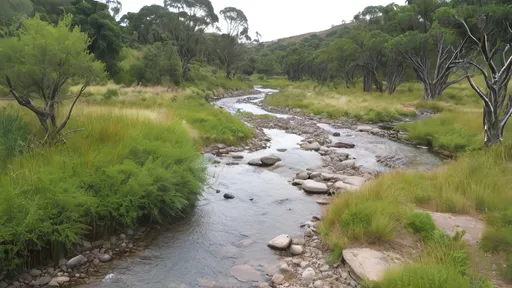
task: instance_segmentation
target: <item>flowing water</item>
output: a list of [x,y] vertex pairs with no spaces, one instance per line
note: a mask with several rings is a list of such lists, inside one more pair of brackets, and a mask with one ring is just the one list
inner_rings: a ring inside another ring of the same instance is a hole
[[[278,264],[278,257],[265,245],[269,240],[280,234],[302,235],[303,231],[299,226],[310,217],[321,213],[321,207],[314,202],[319,196],[310,196],[288,183],[294,174],[307,168],[318,166],[322,163],[319,154],[301,150],[298,145],[302,137],[279,130],[264,130],[272,140],[268,149],[250,153],[241,153],[245,157],[238,166],[214,165],[209,166],[210,182],[197,206],[187,218],[174,224],[169,230],[156,238],[146,250],[131,258],[122,260],[113,264],[112,271],[116,276],[114,283],[99,283],[96,287],[250,287],[253,282],[240,282],[230,275],[230,271],[233,266],[249,263],[260,275],[260,280],[265,280],[265,273],[274,273]],[[407,158],[410,167],[421,167],[439,164],[439,160],[424,150],[413,148],[384,139],[362,133],[356,133],[350,130],[338,130],[323,124],[319,124],[319,129],[341,132],[341,136],[332,140],[355,143],[357,148],[346,150],[357,158],[357,163],[375,169],[386,169],[374,160],[376,156],[389,153],[399,153]],[[264,110],[254,104],[236,103],[243,97],[221,99],[217,104],[233,114],[239,109],[257,114],[267,114]],[[275,153],[283,160],[270,169],[249,166],[245,164],[248,160]],[[266,89],[261,95],[244,97],[255,97],[255,102],[263,98],[265,93],[274,92]],[[223,199],[223,193],[232,193],[236,198],[232,200]],[[285,153],[276,152],[280,148],[287,148]],[[288,115],[273,114],[279,117],[288,117]]]

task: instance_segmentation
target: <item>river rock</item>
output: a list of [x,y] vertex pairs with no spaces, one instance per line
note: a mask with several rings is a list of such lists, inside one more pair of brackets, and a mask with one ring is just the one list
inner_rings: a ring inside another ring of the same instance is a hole
[[276,151],[281,152],[285,152],[288,150],[285,148],[279,148],[277,149],[276,150]]
[[245,157],[242,155],[237,154],[233,154],[230,156],[234,159],[242,159]]
[[445,233],[453,237],[457,231],[463,230],[466,232],[462,239],[468,242],[472,246],[477,245],[480,240],[485,229],[485,223],[481,220],[470,216],[464,215],[459,215],[447,213],[429,212],[428,213],[431,215],[434,222],[439,229]]
[[303,184],[305,180],[298,179],[295,179],[292,181],[292,185],[295,186],[299,186],[303,185]]
[[64,284],[65,283],[69,282],[70,278],[66,276],[60,276],[52,279],[48,284],[50,286],[60,286]]
[[268,166],[272,166],[282,160],[279,157],[272,155],[268,156],[265,156],[261,158],[260,157],[260,161],[264,164],[262,165]]
[[26,273],[22,273],[19,277],[20,282],[31,282],[32,280],[32,276],[28,273],[24,272]]
[[40,275],[43,272],[37,269],[31,269],[29,273],[31,276],[36,277]]
[[305,241],[303,237],[296,237],[292,238],[292,244],[295,245],[304,245],[305,243]]
[[361,132],[368,132],[372,130],[374,128],[370,126],[358,126],[356,129],[356,131]]
[[327,193],[329,190],[328,186],[325,183],[317,182],[313,180],[305,180],[303,184],[302,183],[302,187],[306,192],[313,193]]
[[283,275],[279,274],[274,274],[272,278],[272,282],[277,285],[278,285],[284,282],[285,278]]
[[304,180],[310,179],[309,178],[309,174],[306,172],[299,172],[301,173],[297,173],[295,179]]
[[98,255],[98,260],[103,263],[108,262],[112,260],[112,256],[108,254],[102,254]]
[[330,203],[330,198],[324,198],[316,200],[316,203],[320,205],[329,205]]
[[339,132],[335,132],[331,135],[335,137],[340,137],[341,135],[341,133]]
[[235,196],[229,193],[225,193],[223,197],[226,199],[234,199],[235,197]]
[[339,148],[350,149],[355,148],[355,144],[341,142],[337,142],[333,144],[328,145],[330,146],[328,147]]
[[256,166],[258,167],[263,166],[263,164],[260,159],[253,159],[249,161],[248,164],[248,165],[252,166]]
[[314,142],[312,143],[308,143],[303,145],[302,148],[307,151],[319,151],[321,147],[321,146],[318,142]]
[[349,191],[355,191],[359,189],[359,187],[353,185],[347,184],[342,181],[338,181],[334,184],[333,188],[338,192]]
[[[86,257],[82,255],[79,255],[69,260],[66,264],[67,268],[72,268],[81,265],[87,261]],[[69,279],[68,280],[69,282]]]
[[304,249],[302,246],[298,245],[291,245],[290,248],[290,253],[295,256],[297,255],[301,255],[303,253]]
[[342,177],[340,180],[347,184],[359,187],[360,186],[361,186],[365,183],[366,179],[362,177],[356,176],[344,176],[346,177]]
[[342,170],[349,168],[352,168],[356,166],[356,164],[355,160],[346,160],[339,163],[336,167]]
[[282,250],[286,250],[289,246],[290,247],[292,240],[290,236],[286,234],[283,234],[276,237],[268,242],[267,246],[272,249]]
[[323,286],[324,284],[322,280],[318,280],[314,282],[314,288],[322,288],[325,286]]
[[399,261],[397,256],[389,252],[382,252],[367,248],[353,248],[349,249],[344,249],[342,253],[344,260],[348,266],[360,279],[364,279],[372,281],[380,281],[385,271],[391,267],[398,265]]
[[248,265],[239,265],[231,268],[231,274],[238,280],[242,282],[256,282],[260,280],[261,280],[261,273],[257,271],[252,267]]
[[315,276],[316,274],[312,267],[308,267],[302,274],[302,279],[307,281],[308,280],[312,280]]
[[40,277],[35,281],[34,286],[39,287],[37,286],[42,286],[48,284],[52,279],[52,277],[50,276],[43,276],[41,277]]

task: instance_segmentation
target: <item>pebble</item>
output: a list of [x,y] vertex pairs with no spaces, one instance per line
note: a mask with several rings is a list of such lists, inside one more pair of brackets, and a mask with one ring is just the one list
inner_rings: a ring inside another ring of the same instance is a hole
[[120,239],[122,240],[126,239],[126,235],[124,234],[120,234]]
[[307,261],[302,261],[300,264],[301,268],[306,268],[308,267],[312,265]]
[[319,270],[322,272],[326,272],[329,271],[330,267],[327,265],[322,266]]
[[314,269],[310,267],[306,269],[302,274],[302,279],[305,280],[310,280],[314,278],[316,274],[314,270],[312,270]]
[[294,237],[296,238],[292,238],[292,244],[295,245],[304,245],[305,243],[305,241],[303,237]]
[[291,245],[290,249],[290,253],[293,255],[301,255],[303,253],[304,249],[302,246],[298,245]]
[[286,264],[282,264],[279,269],[280,271],[280,272],[284,273],[288,273],[292,272],[291,268],[285,263]]
[[317,288],[323,288],[323,284],[324,284],[322,280],[318,280],[314,282],[314,287]]
[[274,276],[273,274],[272,281],[273,283],[278,285],[284,282],[285,278],[283,275],[279,274],[275,274]]
[[225,193],[223,197],[226,199],[234,199],[235,197],[235,196],[229,193]]
[[108,262],[112,260],[112,256],[108,254],[102,254],[98,255],[98,260],[103,263]]

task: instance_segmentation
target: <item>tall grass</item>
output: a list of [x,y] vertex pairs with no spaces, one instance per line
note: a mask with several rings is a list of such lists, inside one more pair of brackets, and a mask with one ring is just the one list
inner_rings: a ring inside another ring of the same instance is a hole
[[25,121],[22,118],[16,111],[12,111],[13,107],[10,106],[6,108],[0,108],[0,155],[1,167],[5,162],[5,161],[22,153],[27,148],[31,132],[29,124]]
[[[411,216],[411,212],[418,207],[424,207],[435,211],[468,214],[478,213],[486,215],[488,227],[482,239],[482,248],[486,251],[498,252],[507,254],[512,252],[509,248],[512,243],[512,222],[511,218],[512,192],[512,144],[501,145],[468,154],[453,162],[430,172],[410,171],[397,171],[381,175],[379,178],[363,187],[358,193],[349,193],[341,195],[328,208],[322,224],[320,228],[324,237],[332,247],[346,247],[352,243],[369,242],[389,239],[408,228],[421,235],[424,227],[429,234],[431,225],[420,216]],[[428,265],[443,264],[441,260],[429,258]],[[426,255],[441,255],[454,250],[448,247],[443,253],[427,253]],[[439,286],[417,286],[421,287],[441,287]],[[396,287],[391,285],[382,287]]]
[[84,129],[66,136],[67,145],[36,149],[11,159],[0,176],[0,270],[10,270],[23,264],[36,255],[35,250],[41,249],[38,255],[43,259],[58,259],[66,249],[83,238],[99,239],[114,229],[133,226],[146,221],[158,222],[182,214],[185,208],[194,203],[200,192],[205,176],[200,153],[194,147],[194,143],[179,121],[172,123],[158,123],[152,120],[128,115],[102,114],[94,115],[86,111],[77,111],[70,122],[69,129]]
[[286,88],[281,92],[267,96],[264,101],[265,104],[272,106],[299,108],[313,114],[333,119],[348,118],[364,122],[382,122],[399,120],[403,117],[414,117],[417,113],[412,109],[407,107],[400,102],[407,102],[406,97],[395,97],[387,95],[361,93],[354,89],[340,89],[336,90],[326,87],[322,87],[305,89],[294,87],[292,88]]

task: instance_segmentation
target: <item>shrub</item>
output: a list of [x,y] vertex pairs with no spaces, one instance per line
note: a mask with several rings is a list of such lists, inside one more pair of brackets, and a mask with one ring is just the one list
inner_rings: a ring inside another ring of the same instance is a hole
[[103,98],[106,100],[110,100],[114,98],[118,98],[119,96],[119,91],[116,89],[109,88],[103,95]]

